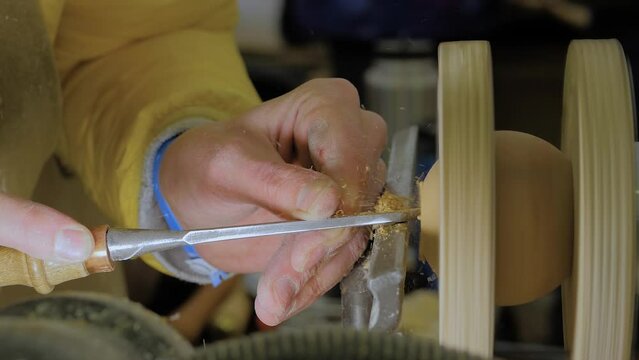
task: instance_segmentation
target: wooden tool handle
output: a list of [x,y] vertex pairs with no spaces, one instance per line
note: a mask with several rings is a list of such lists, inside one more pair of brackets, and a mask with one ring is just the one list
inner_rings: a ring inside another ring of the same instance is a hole
[[84,263],[63,264],[37,259],[12,248],[0,247],[0,287],[12,285],[24,285],[33,287],[38,292],[44,294],[51,292],[55,285],[71,280],[85,277],[93,273],[113,271],[114,267],[109,257],[106,242],[106,234],[109,226],[103,225],[92,230],[95,243],[94,252]]

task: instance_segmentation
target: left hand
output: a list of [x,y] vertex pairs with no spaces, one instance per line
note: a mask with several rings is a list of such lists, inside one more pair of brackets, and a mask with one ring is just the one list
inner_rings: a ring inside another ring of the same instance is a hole
[[[339,208],[346,213],[353,213],[368,209],[373,205],[384,184],[385,166],[380,157],[386,142],[386,125],[378,114],[361,109],[359,97],[354,87],[343,79],[312,80],[283,96],[265,103],[234,120],[214,123],[191,129],[178,137],[168,148],[161,166],[160,183],[163,192],[184,228],[196,228],[270,222],[292,219],[315,219],[331,217]],[[264,272],[258,287],[256,311],[261,320],[268,325],[275,325],[302,310],[341,280],[359,257],[367,244],[368,235],[364,230],[342,229],[225,242],[200,246],[198,252],[216,267],[231,272]]]

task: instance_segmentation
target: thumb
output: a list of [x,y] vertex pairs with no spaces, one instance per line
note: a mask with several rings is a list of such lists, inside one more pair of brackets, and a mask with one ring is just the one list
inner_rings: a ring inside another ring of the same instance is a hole
[[293,217],[306,220],[327,218],[334,214],[340,205],[341,197],[340,187],[329,177],[318,172],[298,166],[285,163],[267,162],[256,162],[247,166],[235,166],[236,176],[229,176],[228,179],[235,179],[234,188],[254,202],[275,212],[287,214]]
[[16,249],[34,257],[46,260],[69,262],[80,262],[88,258],[93,250],[94,243],[93,238],[88,229],[69,217],[47,206],[29,201],[11,197],[5,194],[0,193],[0,246],[6,246]]

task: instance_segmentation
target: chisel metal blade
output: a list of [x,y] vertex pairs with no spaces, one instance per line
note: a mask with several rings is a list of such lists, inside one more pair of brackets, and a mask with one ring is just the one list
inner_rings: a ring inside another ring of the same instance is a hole
[[409,221],[416,218],[419,214],[419,209],[414,208],[396,212],[367,214],[361,215],[336,217],[319,220],[312,220],[290,221],[271,223],[203,229],[184,231],[130,229],[109,229],[107,233],[107,245],[110,257],[113,261],[119,261],[131,259],[147,253],[166,250],[186,245],[192,245],[248,238],[341,228],[389,224]]

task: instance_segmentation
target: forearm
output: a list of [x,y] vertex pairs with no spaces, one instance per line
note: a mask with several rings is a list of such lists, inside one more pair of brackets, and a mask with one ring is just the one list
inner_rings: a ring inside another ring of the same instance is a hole
[[81,176],[93,198],[117,224],[132,227],[139,226],[140,214],[139,201],[145,160],[153,143],[159,142],[164,133],[180,127],[179,123],[186,118],[205,118],[223,121],[257,104],[259,100],[248,78],[230,33],[209,33],[202,31],[181,31],[126,47],[80,68],[69,78],[64,87],[65,110],[63,139],[59,152],[66,163]]

